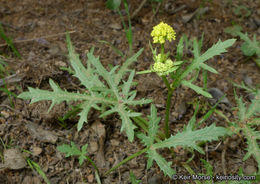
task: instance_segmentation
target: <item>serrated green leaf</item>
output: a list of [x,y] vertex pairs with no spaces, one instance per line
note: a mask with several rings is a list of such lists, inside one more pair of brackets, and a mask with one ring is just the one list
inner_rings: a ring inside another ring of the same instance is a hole
[[254,100],[252,100],[252,102],[249,106],[245,115],[245,119],[248,119],[252,116],[257,113],[260,113],[260,93],[258,90],[258,95],[256,92],[256,96]]
[[131,57],[126,60],[120,68],[117,74],[114,79],[115,79],[115,84],[118,85],[122,78],[126,73],[127,72],[129,71],[128,67],[134,62],[138,60],[137,59],[141,54],[143,52],[143,48],[141,49],[135,54]]
[[202,64],[201,62],[200,67],[208,71],[213,73],[218,74],[218,72],[213,68],[203,63]]
[[175,66],[181,65],[184,61],[176,61],[172,64]]
[[96,102],[92,101],[88,101],[86,102],[85,102],[81,105],[82,111],[78,114],[80,117],[77,127],[77,131],[80,131],[82,128],[84,123],[87,123],[87,119],[88,113],[91,108],[94,104],[92,104]]
[[190,81],[183,80],[181,83],[181,84],[190,88],[197,92],[197,93],[202,95],[208,98],[212,98],[211,94],[203,90],[203,88],[197,86],[189,82]]
[[177,47],[177,49],[176,54],[177,52],[176,60],[182,60],[183,54],[184,42],[183,44],[184,38],[183,36],[182,36],[179,41]]
[[148,146],[152,145],[156,136],[157,132],[159,127],[160,117],[157,117],[157,111],[156,107],[152,104],[150,109],[151,115],[149,117],[148,133],[149,139],[150,137],[150,142]]
[[147,164],[146,170],[147,168],[147,170],[151,168],[153,164],[153,159],[148,156],[150,155],[146,156],[148,157]]
[[128,113],[128,116],[131,117],[138,117],[142,115],[142,113],[132,112]]
[[116,112],[116,109],[112,108],[108,110],[103,113],[98,117],[102,118],[105,117],[111,114]]
[[133,123],[129,116],[129,112],[125,110],[125,107],[121,104],[117,106],[116,110],[120,116],[120,117],[122,121],[121,132],[124,130],[125,130],[128,137],[128,139],[131,143],[133,141],[134,137],[134,130],[136,127]]
[[74,142],[71,142],[71,145],[65,144],[62,145],[57,147],[58,151],[59,151],[66,154],[66,157],[75,156],[77,156],[81,154],[81,152],[76,146]]
[[234,26],[228,27],[224,29],[224,32],[232,35],[233,36],[238,36],[238,33],[242,31],[242,27],[240,25],[236,25]]
[[197,103],[195,110],[195,111],[192,117],[189,121],[187,126],[184,126],[184,131],[191,131],[195,129],[196,127],[195,126],[196,120],[196,116],[198,112],[199,108],[199,103]]
[[164,173],[164,174],[170,176],[168,177],[172,177],[175,172],[171,167],[171,162],[167,162],[163,157],[156,152],[156,150],[153,150],[151,149],[147,151],[148,156],[150,159],[155,160],[155,161],[160,168]]
[[150,146],[151,144],[150,145],[151,139],[151,138],[147,136],[142,133],[138,133],[137,136],[145,146]]
[[235,97],[238,105],[239,110],[238,115],[238,117],[240,121],[244,121],[245,120],[246,108],[244,103],[243,102],[242,97],[238,98],[235,93]]
[[201,162],[203,162],[204,166],[206,169],[206,175],[209,176],[213,176],[213,167],[210,163],[203,159],[200,159]]
[[66,154],[66,157],[74,156],[78,156],[79,158],[79,162],[81,166],[82,164],[86,158],[85,153],[86,155],[87,151],[88,144],[84,145],[82,148],[82,150],[78,149],[74,142],[71,142],[71,145],[65,144],[62,145],[57,147],[58,151],[59,151]]
[[[84,67],[79,58],[79,56],[75,51],[72,45],[71,40],[69,34],[66,35],[68,49],[69,53],[69,60],[73,69],[75,72],[74,76],[78,78],[80,80],[81,84],[85,86],[88,89],[90,89],[95,86],[103,86],[102,82],[100,81],[99,80],[92,70],[93,70],[89,64],[88,70]],[[94,56],[93,55],[94,49],[93,49],[87,54],[88,58],[93,60]]]
[[245,33],[245,34],[240,32],[237,34],[241,37],[240,38],[244,40],[245,42],[242,44],[241,49],[244,54],[244,55],[248,56],[252,56],[256,53],[260,53],[260,43],[256,41],[256,37],[254,34],[253,39],[252,41],[250,38],[249,38],[247,33]]
[[[244,134],[247,140],[247,146],[248,144],[247,152],[243,159],[244,161],[248,159],[251,155],[254,156],[254,157],[258,164],[258,168],[260,168],[260,148],[257,139],[260,140],[260,132],[253,129],[246,125],[245,125],[243,129]],[[260,169],[258,172],[260,173]]]
[[193,54],[195,59],[197,59],[199,57],[200,53],[199,46],[196,38],[195,40],[194,38],[193,43]]
[[133,82],[133,78],[134,78],[135,71],[133,71],[135,70],[131,71],[130,76],[129,74],[128,80],[126,83],[125,81],[123,87],[122,91],[123,95],[126,95],[124,96],[128,97],[128,94],[130,90],[132,82]]
[[203,54],[197,58],[195,58],[189,66],[182,72],[181,71],[177,77],[177,81],[176,79],[173,84],[174,87],[178,87],[182,82],[185,77],[187,77],[188,74],[193,71],[199,67],[200,67],[200,64],[213,57],[220,54],[226,52],[227,50],[225,49],[233,45],[236,40],[237,39],[231,39],[224,41],[225,42],[219,41],[209,49]]
[[123,59],[124,55],[123,52],[117,48],[110,42],[103,40],[99,40],[100,43],[104,43],[109,45],[114,51],[116,53],[122,57]]
[[142,105],[151,103],[153,101],[150,99],[143,99],[139,100],[130,100],[132,101],[128,100],[123,101],[129,105]]
[[141,183],[141,180],[137,180],[136,177],[132,171],[130,171],[130,176],[131,184],[137,184]]
[[179,146],[185,146],[190,147],[200,152],[200,153],[204,153],[204,152],[201,148],[197,146],[196,142],[199,141],[207,141],[218,140],[218,137],[230,134],[230,131],[227,129],[223,127],[216,127],[214,123],[210,126],[199,130],[191,131],[184,131],[175,135],[176,136],[171,136],[171,137],[161,142],[154,144],[153,147],[154,149],[165,148],[167,147],[168,148]]

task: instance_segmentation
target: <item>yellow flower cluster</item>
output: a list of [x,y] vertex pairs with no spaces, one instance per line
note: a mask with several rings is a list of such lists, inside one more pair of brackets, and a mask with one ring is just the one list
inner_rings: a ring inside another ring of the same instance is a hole
[[167,71],[169,71],[173,66],[173,61],[170,59],[168,59],[164,62],[166,63],[159,62],[155,62],[153,66],[153,70],[160,75],[163,75],[167,73]]
[[153,27],[153,32],[152,30],[151,35],[153,38],[153,43],[158,43],[162,44],[165,43],[165,40],[170,40],[168,41],[175,40],[175,36],[176,32],[174,31],[172,27],[165,23],[161,22],[161,23]]

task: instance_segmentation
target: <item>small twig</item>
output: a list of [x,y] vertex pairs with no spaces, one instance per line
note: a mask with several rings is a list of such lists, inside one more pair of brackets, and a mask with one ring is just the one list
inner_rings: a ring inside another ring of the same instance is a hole
[[137,9],[135,10],[131,16],[131,19],[133,19],[139,12],[147,1],[148,0],[143,0]]
[[5,83],[11,83],[20,82],[23,78],[25,75],[23,74],[15,74],[8,76],[2,79],[0,79],[0,87],[5,85]]
[[162,4],[161,1],[157,6],[156,10],[152,17],[151,17],[150,21],[151,23],[158,12]]
[[1,24],[15,30],[18,30],[18,28],[17,28],[12,25],[8,24],[1,21],[0,20],[0,24]]
[[[70,32],[65,32],[51,35],[40,37],[28,39],[22,40],[13,40],[13,43],[20,43],[34,41],[39,39],[43,39],[56,37],[67,34],[68,33],[72,34],[70,33],[74,33],[77,31],[68,31]],[[0,44],[0,48],[1,47],[9,45],[6,43],[4,44]]]
[[188,6],[184,5],[182,5],[173,10],[169,12],[168,13],[172,15],[186,8]]
[[224,143],[224,148],[221,154],[221,158],[223,173],[225,175],[227,175],[226,166],[225,156],[227,148],[227,145],[229,141],[229,139],[228,137]]

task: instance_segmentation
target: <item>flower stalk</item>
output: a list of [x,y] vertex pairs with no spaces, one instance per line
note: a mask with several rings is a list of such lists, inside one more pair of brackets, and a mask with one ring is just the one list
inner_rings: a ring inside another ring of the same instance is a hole
[[153,43],[159,43],[161,46],[160,54],[157,54],[156,50],[153,50],[151,46],[154,60],[154,64],[151,66],[151,70],[150,70],[139,72],[136,74],[141,74],[153,72],[157,73],[162,79],[168,90],[167,100],[166,105],[165,123],[164,130],[164,136],[165,138],[169,138],[169,119],[171,103],[171,98],[173,94],[175,87],[171,87],[171,85],[168,80],[167,77],[169,74],[176,71],[182,63],[181,61],[175,62],[174,62],[169,58],[169,54],[167,52],[165,55],[165,43],[167,40],[170,41],[175,40],[175,36],[176,34],[173,28],[167,24],[162,22],[161,23],[153,27],[153,29],[151,33],[151,35],[153,39]]

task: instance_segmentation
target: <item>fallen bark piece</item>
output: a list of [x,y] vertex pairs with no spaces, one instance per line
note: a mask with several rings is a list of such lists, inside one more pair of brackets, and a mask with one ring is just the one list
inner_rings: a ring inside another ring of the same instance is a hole
[[27,164],[26,161],[23,156],[19,149],[15,148],[11,148],[13,149],[8,149],[4,151],[4,162],[5,162],[4,164],[5,168],[16,170],[18,170],[26,167]]
[[35,124],[31,123],[27,123],[26,126],[32,136],[40,141],[44,142],[49,143],[55,144],[58,138],[55,134],[50,131],[46,130],[45,130],[41,127]]

